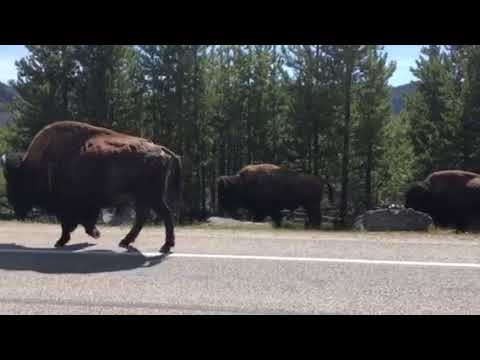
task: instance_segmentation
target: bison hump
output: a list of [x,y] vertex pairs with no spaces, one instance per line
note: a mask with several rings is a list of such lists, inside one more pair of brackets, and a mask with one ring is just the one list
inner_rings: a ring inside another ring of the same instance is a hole
[[256,164],[254,165],[248,165],[241,169],[238,173],[241,177],[250,177],[270,175],[286,175],[297,174],[289,169],[272,164]]
[[90,139],[85,143],[84,152],[91,154],[106,155],[134,153],[142,153],[157,150],[157,146],[144,139],[127,136],[106,136],[102,135]]

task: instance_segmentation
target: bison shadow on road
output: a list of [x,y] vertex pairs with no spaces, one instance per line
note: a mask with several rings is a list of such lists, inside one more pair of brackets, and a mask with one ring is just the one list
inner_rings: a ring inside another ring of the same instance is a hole
[[168,258],[168,254],[162,254],[152,257],[147,257],[133,247],[129,247],[127,251],[122,253],[109,250],[92,250],[78,251],[95,245],[88,243],[83,243],[64,246],[56,255],[55,249],[35,248],[27,247],[15,244],[0,244],[0,270],[21,271],[30,271],[48,274],[77,274],[102,273],[134,270],[134,269],[150,267],[161,263]]

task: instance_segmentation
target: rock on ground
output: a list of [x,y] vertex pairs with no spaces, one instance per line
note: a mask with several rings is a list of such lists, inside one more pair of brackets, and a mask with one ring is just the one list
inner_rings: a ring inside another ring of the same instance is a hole
[[206,220],[207,224],[214,225],[250,225],[265,226],[266,223],[258,223],[246,221],[241,221],[230,218],[215,217],[211,217]]
[[410,209],[400,208],[402,209],[395,208],[391,209],[383,209],[368,211],[356,219],[354,225],[354,230],[379,231],[426,231],[433,226],[433,220],[428,214]]

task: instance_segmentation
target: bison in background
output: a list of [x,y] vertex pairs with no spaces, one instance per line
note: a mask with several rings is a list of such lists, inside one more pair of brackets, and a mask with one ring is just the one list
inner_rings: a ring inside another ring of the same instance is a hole
[[222,176],[217,179],[217,187],[219,206],[231,216],[239,209],[245,209],[252,213],[255,221],[263,221],[269,215],[276,226],[281,226],[282,218],[282,210],[287,209],[292,211],[302,206],[308,214],[308,219],[305,224],[306,227],[319,227],[321,223],[321,203],[323,196],[324,186],[328,186],[330,203],[333,203],[333,192],[331,186],[321,178],[311,175],[299,174],[288,169],[271,164],[261,164],[257,165],[249,165],[240,170],[238,174],[233,176]]
[[473,219],[480,216],[480,174],[465,171],[455,170],[448,170],[431,173],[424,181],[417,182],[408,189],[405,195],[405,207],[409,208],[429,214],[437,225],[446,227],[452,225],[456,228],[457,232],[464,232]]
[[66,121],[53,123],[40,131],[33,139],[25,154],[2,155],[2,163],[7,184],[7,197],[18,219],[24,219],[33,207],[41,208],[57,217],[62,227],[62,235],[54,246],[62,247],[70,240],[70,234],[80,224],[84,226],[86,233],[95,238],[100,236],[96,223],[102,208],[113,207],[132,201],[135,205],[136,217],[133,227],[119,245],[125,247],[134,242],[145,223],[151,208],[165,220],[166,240],[161,251],[167,251],[174,246],[174,227],[172,213],[166,201],[166,193],[170,190],[180,195],[181,187],[181,162],[179,157],[166,147],[154,144],[144,139],[119,133],[108,129],[97,127],[84,123]]

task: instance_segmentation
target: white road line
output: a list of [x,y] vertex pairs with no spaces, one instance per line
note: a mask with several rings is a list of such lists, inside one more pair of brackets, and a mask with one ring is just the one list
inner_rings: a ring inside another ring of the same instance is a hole
[[238,255],[224,255],[202,254],[191,254],[173,253],[168,256],[171,257],[198,258],[238,259],[241,260],[258,260],[281,261],[311,262],[328,263],[347,263],[360,264],[383,265],[395,265],[418,266],[456,267],[473,268],[480,268],[480,264],[472,263],[454,263],[432,262],[411,261],[379,260],[357,259],[331,258],[301,257],[262,256]]
[[349,264],[387,265],[409,266],[432,267],[472,268],[480,268],[480,263],[463,263],[441,262],[410,261],[390,260],[353,259],[337,258],[301,257],[271,256],[241,255],[215,254],[171,253],[166,255],[156,252],[117,252],[106,250],[81,251],[49,250],[27,249],[23,250],[19,249],[1,249],[0,254],[5,253],[29,254],[70,255],[92,255],[117,256],[121,255],[134,256],[143,256],[147,258],[153,258],[161,256],[165,256],[169,258],[196,258],[219,259],[246,260],[281,261],[294,262],[338,263]]

